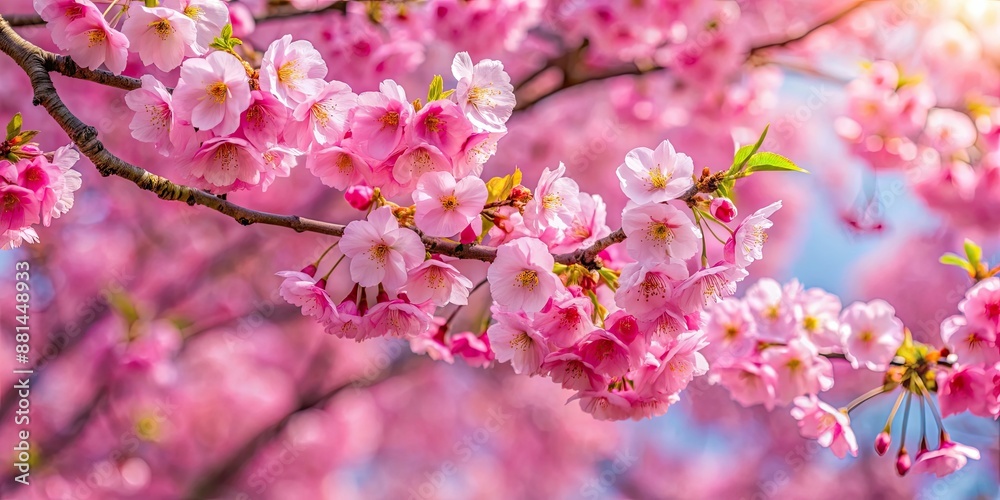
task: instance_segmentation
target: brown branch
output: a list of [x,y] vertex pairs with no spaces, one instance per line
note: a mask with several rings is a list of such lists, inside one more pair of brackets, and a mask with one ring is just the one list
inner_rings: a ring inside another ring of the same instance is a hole
[[831,25],[846,17],[864,5],[869,0],[857,0],[852,4],[829,17],[799,34],[790,38],[777,41],[756,46],[751,49],[750,55],[754,55],[760,52],[773,48],[784,47],[802,40],[821,28]]

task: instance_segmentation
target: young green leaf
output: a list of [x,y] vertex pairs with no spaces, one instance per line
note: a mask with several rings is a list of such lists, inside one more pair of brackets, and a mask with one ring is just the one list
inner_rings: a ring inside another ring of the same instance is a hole
[[746,164],[745,174],[748,175],[754,172],[767,171],[793,171],[807,173],[809,172],[799,167],[789,159],[779,154],[771,152],[760,152],[750,157]]
[[443,92],[443,78],[439,75],[435,75],[430,83],[428,92],[427,97],[427,103],[431,102],[435,100],[441,99]]
[[733,164],[727,173],[734,174],[741,171],[744,167],[749,159],[759,150],[765,139],[770,125],[766,125],[758,140],[754,145],[750,146],[749,145],[739,148],[734,156]]
[[950,265],[962,268],[968,272],[972,273],[974,272],[974,268],[968,261],[953,253],[946,253],[940,257],[939,262],[946,265]]
[[972,240],[966,239],[964,243],[964,250],[973,269],[978,269],[982,256],[982,249],[975,243]]
[[21,113],[16,113],[7,125],[6,130],[7,134],[6,139],[8,141],[20,134],[21,129],[23,121]]

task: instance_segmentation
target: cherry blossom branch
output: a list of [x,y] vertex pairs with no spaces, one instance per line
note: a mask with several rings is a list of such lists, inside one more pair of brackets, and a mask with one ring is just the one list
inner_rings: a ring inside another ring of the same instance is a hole
[[[342,237],[345,225],[304,218],[296,215],[285,215],[253,210],[236,204],[202,190],[176,183],[123,160],[107,150],[97,136],[97,130],[78,119],[62,102],[49,75],[51,71],[124,89],[138,88],[138,79],[113,75],[107,72],[87,70],[78,67],[70,58],[45,51],[25,40],[14,31],[4,17],[0,15],[0,50],[9,56],[28,74],[34,93],[33,104],[43,106],[78,148],[97,168],[104,177],[114,175],[130,181],[142,189],[155,193],[159,198],[170,201],[182,201],[192,206],[201,205],[227,215],[243,225],[262,224],[291,228],[298,232],[311,232]],[[421,238],[428,252],[490,262],[496,258],[496,247],[480,245],[464,245],[454,241],[421,235]],[[555,255],[555,261],[562,264],[578,263],[590,268],[600,267],[596,256],[606,248],[625,239],[625,233],[621,229],[587,247],[573,252]],[[678,198],[684,201],[690,200],[699,191],[695,186]]]

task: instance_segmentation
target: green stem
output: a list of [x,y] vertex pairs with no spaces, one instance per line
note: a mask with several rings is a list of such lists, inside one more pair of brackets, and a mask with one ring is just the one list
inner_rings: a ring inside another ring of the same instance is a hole
[[897,412],[900,406],[904,396],[908,391],[902,390],[897,398],[888,418],[885,426],[883,430],[886,432],[890,432],[892,423]]
[[706,239],[704,235],[704,230],[702,222],[702,218],[699,216],[698,212],[693,212],[697,221],[702,233],[702,246],[701,263],[703,268],[708,268],[707,245]]
[[326,255],[335,247],[337,246],[337,244],[333,244],[328,247],[319,257],[313,264],[313,265],[318,267],[321,262]]
[[902,426],[902,431],[900,439],[900,450],[905,449],[905,443],[907,435],[908,419],[911,403],[912,396],[913,392],[906,391],[906,407],[904,411],[904,420]]
[[731,236],[734,236],[734,231],[730,228],[729,228],[727,224],[718,219],[709,213],[699,209],[700,213],[709,220],[716,223],[727,230]]
[[869,400],[883,393],[887,392],[884,386],[873,388],[873,389],[860,396],[850,403],[846,408],[846,410],[848,413],[860,405]]
[[[455,318],[460,310],[465,306],[460,304],[449,316],[446,321],[446,325],[451,323]],[[489,281],[485,279],[478,283],[470,290],[469,294],[470,298],[472,294],[481,287]]]
[[344,259],[347,255],[342,255],[331,268],[322,279],[325,280],[329,278],[329,277],[332,273],[339,265]]
[[945,432],[944,423],[936,404],[933,398],[931,397],[930,392],[926,387],[921,377],[916,375],[913,379],[917,380],[921,392],[926,395],[929,404],[932,410],[932,414],[935,418],[941,432]]

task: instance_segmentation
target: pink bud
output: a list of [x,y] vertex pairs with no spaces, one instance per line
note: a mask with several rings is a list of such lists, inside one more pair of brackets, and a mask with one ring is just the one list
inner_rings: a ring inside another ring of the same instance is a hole
[[877,454],[881,456],[885,454],[890,446],[891,442],[891,435],[887,432],[884,431],[877,435],[875,442],[875,450]]
[[473,222],[462,231],[460,235],[460,243],[465,244],[475,243],[482,232],[482,223],[478,218],[473,220]]
[[317,268],[315,265],[311,264],[301,270],[301,272],[310,276],[311,277],[315,276],[316,272],[317,272]]
[[721,221],[727,223],[732,221],[737,215],[737,209],[734,203],[729,198],[715,198],[712,202],[710,208],[712,215]]
[[316,282],[316,287],[322,290],[325,290],[327,283],[326,279],[321,279]]
[[371,205],[373,199],[374,191],[372,187],[360,185],[348,187],[344,195],[346,201],[355,209],[363,211],[368,209]]
[[901,476],[904,476],[908,472],[912,465],[910,457],[905,448],[901,448],[895,465],[897,473]]

